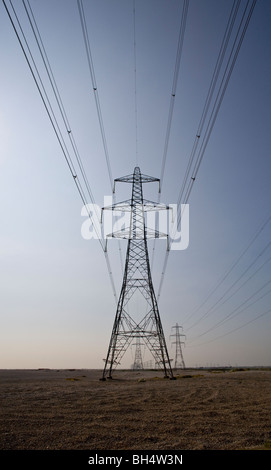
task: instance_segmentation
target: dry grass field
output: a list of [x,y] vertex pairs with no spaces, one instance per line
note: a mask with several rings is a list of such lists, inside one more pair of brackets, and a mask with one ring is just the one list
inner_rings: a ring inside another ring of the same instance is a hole
[[101,371],[93,370],[1,370],[0,375],[0,450],[180,450],[230,450],[269,449],[271,440],[271,370],[253,370],[219,371],[193,370],[179,371],[175,380],[164,379],[162,373],[155,371],[115,371],[114,380],[100,381]]

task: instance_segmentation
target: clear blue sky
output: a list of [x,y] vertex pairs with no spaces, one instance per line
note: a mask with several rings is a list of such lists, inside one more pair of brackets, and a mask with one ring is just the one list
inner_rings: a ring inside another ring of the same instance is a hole
[[[0,11],[1,72],[0,77],[0,209],[1,217],[0,228],[0,368],[85,368],[102,367],[112,328],[116,307],[105,258],[98,240],[83,240],[80,229],[85,218],[81,216],[82,202],[2,1]],[[186,365],[271,365],[270,333],[271,319],[271,289],[271,245],[271,221],[258,231],[271,214],[270,158],[271,4],[269,0],[258,0],[255,7],[211,133],[189,198],[190,218],[190,242],[187,250],[170,252],[159,303],[162,322],[171,358],[175,355],[171,343],[172,325],[181,324],[187,340],[183,352]],[[110,164],[114,178],[132,173],[137,161],[143,173],[160,177],[165,141],[183,2],[179,0],[135,0],[135,44],[133,0],[83,0]],[[111,188],[76,0],[31,0],[31,5],[88,179],[96,203],[102,207],[105,196],[110,196]],[[229,0],[190,0],[185,31],[161,196],[161,202],[176,204],[183,181],[233,2]],[[63,125],[22,2],[14,0],[13,5],[62,129]],[[155,245],[153,272],[154,287],[158,290],[167,243],[160,239]],[[122,285],[117,241],[110,240],[109,255],[117,293]],[[242,0],[225,58],[225,64],[247,2]],[[117,185],[116,200],[129,199],[131,188],[127,185]],[[153,200],[158,199],[157,186],[149,184],[145,196]],[[122,366],[129,366],[133,361],[133,351],[128,351]],[[123,258],[127,241],[121,241]],[[13,18],[12,6],[6,1]],[[71,149],[66,132],[67,147]]]

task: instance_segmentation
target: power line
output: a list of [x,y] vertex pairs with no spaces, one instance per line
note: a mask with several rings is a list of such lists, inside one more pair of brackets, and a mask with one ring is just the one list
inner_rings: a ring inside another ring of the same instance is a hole
[[223,63],[223,62],[229,42],[240,4],[240,0],[237,3],[236,0],[233,3],[230,13],[221,45],[209,88],[200,120],[197,130],[194,142],[186,170],[181,189],[179,195],[178,200],[178,204],[181,204],[181,202],[186,184],[187,184],[189,174],[198,146],[202,132],[205,122],[215,89],[217,82]]
[[29,0],[27,0],[28,6],[32,17],[32,21],[30,15],[25,3],[25,0],[23,0],[23,4],[34,36],[46,70],[54,95],[60,111],[61,116],[63,120],[66,131],[69,138],[77,161],[85,184],[87,189],[88,194],[93,204],[95,204],[95,201],[83,165],[73,134],[71,128],[67,114],[64,107],[62,99],[60,95],[50,63],[41,37],[37,23],[35,19],[33,11],[30,4]]
[[[269,242],[267,246],[265,248],[254,260],[245,271],[241,274],[237,280],[232,283],[232,284],[224,293],[215,303],[212,307],[207,310],[207,312],[191,326],[187,329],[187,331],[197,325],[201,320],[206,318],[212,311],[222,300],[225,296],[239,281],[247,272],[251,267],[251,266],[255,264],[260,257],[264,252],[270,246],[271,242]],[[242,286],[250,279],[254,276],[252,275],[248,280],[243,283],[244,284],[240,287],[221,304],[223,304],[231,298],[235,293],[239,291]],[[265,261],[262,267],[267,263]],[[254,273],[255,275],[258,271],[258,270]],[[268,262],[271,259],[269,258]]]
[[250,297],[244,301],[230,313],[229,314],[207,330],[197,336],[189,341],[190,342],[191,342],[200,337],[203,336],[211,331],[212,331],[241,313],[245,310],[264,298],[266,296],[271,293],[271,289],[270,289],[248,305],[243,308],[244,309],[238,310],[257,294],[264,289],[267,285],[271,283],[270,279],[268,282],[267,282],[253,294]]
[[[33,62],[33,67],[31,66],[30,60],[28,57],[17,29],[9,11],[5,2],[5,0],[2,0],[6,9],[8,15],[20,45],[30,70],[47,113],[60,146],[68,166],[78,190],[83,201],[84,200],[84,196],[79,184],[75,169],[71,160],[64,141],[54,113],[53,111],[43,84],[40,76],[37,70],[37,68],[21,26],[20,22],[12,4],[11,0],[10,1],[11,6],[25,42],[31,58]],[[37,73],[37,78],[35,75],[33,68],[34,67]],[[43,88],[44,93],[45,94],[41,93]],[[38,83],[38,79],[40,80],[40,84]],[[47,104],[46,99],[48,102]]]
[[[91,201],[98,221],[99,217],[97,213],[95,201],[83,165],[69,122],[55,79],[52,70],[36,21],[33,12],[30,5],[29,0],[27,0],[31,13],[37,32],[36,34],[31,20],[29,14],[25,5],[25,1],[23,0],[23,3],[33,32],[45,66],[56,100],[59,107],[60,111],[62,117],[70,140],[81,172]],[[110,262],[109,257],[104,245],[102,246],[104,253],[112,287],[114,296],[116,301],[117,301],[116,291],[113,278],[113,275]],[[100,233],[95,226],[94,219],[88,214],[92,222],[98,238]],[[113,178],[112,177],[110,166],[108,167],[109,173],[109,177]],[[87,209],[87,202],[84,198],[85,206]]]
[[[220,84],[212,110],[198,156],[194,165],[188,185],[184,199],[184,204],[187,204],[192,188],[198,172],[208,143],[219,111],[234,68],[242,44],[257,0],[253,0],[253,1],[246,18],[247,9],[250,1],[248,0],[239,25],[231,50]],[[181,203],[181,193],[179,196],[178,203]],[[198,133],[196,138],[198,141],[201,137]],[[233,22],[236,17],[236,13],[233,17]],[[180,220],[180,209],[179,212],[179,216],[178,223]],[[236,9],[238,8],[239,2],[237,3]],[[232,24],[229,31],[232,31]],[[225,56],[225,50],[222,55]],[[243,25],[243,29],[241,30],[242,25]],[[206,114],[204,120],[206,119]],[[232,17],[232,10],[231,15]]]
[[134,95],[135,99],[135,130],[136,150],[136,167],[138,164],[138,126],[137,105],[137,71],[136,50],[136,15],[135,0],[133,0],[133,22],[134,42],[134,83],[135,91]]
[[[26,12],[35,38],[50,82],[65,126],[75,154],[81,172],[91,201],[98,221],[99,217],[97,213],[95,201],[83,165],[74,137],[72,133],[68,118],[61,98],[47,54],[34,15],[33,11],[28,0],[27,1],[33,21],[32,22],[24,0],[23,1],[24,7]],[[104,245],[102,246],[109,274],[115,300],[117,301],[116,291],[113,278],[113,275],[110,262],[109,257]],[[88,214],[92,222],[98,238],[100,240],[99,233],[100,235],[99,229],[96,228],[93,218]],[[112,177],[110,165],[108,164],[109,177]],[[84,197],[84,204],[87,211],[87,202]],[[104,131],[102,133],[104,136]]]
[[270,221],[271,219],[271,215],[269,215],[267,219],[264,220],[257,229],[253,236],[252,237],[249,242],[237,258],[226,271],[220,279],[219,281],[210,292],[202,303],[194,310],[192,312],[188,317],[184,319],[184,323],[188,321],[193,316],[204,306],[209,299],[228,277],[244,256],[248,251],[253,244],[263,231]]
[[[240,326],[233,329],[225,333],[210,340],[203,343],[197,345],[197,346],[201,346],[213,342],[231,334],[238,330],[243,328],[249,324],[270,313],[271,313],[271,309],[268,309],[268,310],[258,315],[254,318],[246,322]],[[190,347],[189,345],[188,347]],[[194,345],[193,347],[195,347]]]
[[[89,70],[90,73],[95,100],[97,113],[99,122],[102,139],[104,150],[108,173],[110,184],[111,191],[113,194],[113,199],[114,203],[116,202],[115,198],[115,194],[113,190],[113,179],[110,161],[105,131],[102,114],[97,84],[96,80],[93,60],[91,50],[89,37],[85,14],[82,0],[77,0],[77,2],[82,30],[86,52]],[[118,240],[121,269],[123,273],[123,263],[121,251],[122,251],[120,241]]]
[[[164,177],[168,148],[170,136],[176,94],[182,53],[186,26],[188,13],[189,4],[189,0],[184,0],[181,18],[179,32],[177,48],[173,78],[170,100],[166,132],[162,162],[160,178],[160,186],[158,196],[158,203],[160,202],[162,186]],[[154,240],[154,244],[152,252],[152,260],[151,265],[153,265],[156,240]]]
[[[193,167],[190,180],[188,174],[193,162],[194,154],[194,149],[192,161],[190,157],[190,159],[183,186],[179,195],[178,202],[179,206],[186,182],[188,182],[183,204],[187,204],[198,172],[218,114],[236,62],[242,44],[257,0],[253,0],[253,1],[246,18],[246,14],[249,4],[249,0],[248,0],[239,25],[223,75],[208,123],[202,144],[200,148],[199,154]],[[232,32],[232,27],[236,17],[237,9],[239,6],[239,1],[233,10],[232,7],[224,38],[223,36],[222,46],[220,50],[219,56],[207,97],[206,103],[209,103],[209,94],[213,95],[213,91],[210,92],[213,88],[214,77],[217,77],[217,67],[219,71],[221,67],[221,58],[225,56],[226,47],[230,36]],[[166,253],[164,261],[158,293],[158,300],[160,296],[162,288],[172,242],[169,240],[169,249]],[[178,211],[176,227],[180,224],[181,214],[183,210],[182,204]],[[197,134],[196,141],[200,139],[201,135]],[[205,111],[204,111],[204,122],[206,118]]]
[[[44,86],[28,44],[20,22],[11,0],[10,3],[12,10],[17,22],[26,46],[24,46],[15,23],[7,6],[5,0],[2,0],[10,21],[15,33],[30,71],[48,116],[61,149],[78,191],[84,205],[87,207],[87,201],[78,176],[75,171],[75,169],[62,135],[60,129]],[[98,235],[98,239],[105,256],[107,265],[115,299],[116,299],[116,294],[112,272],[109,259],[102,241]],[[98,233],[94,223],[89,212],[88,215],[92,221],[94,229]],[[28,50],[29,56],[28,58],[26,49]],[[30,60],[32,60],[33,64],[32,66]],[[35,74],[34,69],[35,69],[37,76]]]
[[189,0],[184,0],[183,8],[182,12],[181,21],[179,32],[177,51],[175,65],[172,87],[170,101],[166,133],[163,156],[162,161],[162,165],[160,179],[160,194],[161,192],[163,181],[169,141],[173,115],[178,79],[179,72],[185,33],[188,12],[189,4]]
[[113,179],[108,150],[107,143],[103,121],[100,103],[98,89],[95,74],[94,65],[93,63],[87,26],[86,21],[82,0],[77,0],[80,18],[81,26],[83,34],[88,63],[91,78],[96,106],[99,122],[102,139],[105,155],[107,166],[110,183],[111,192],[113,188]]

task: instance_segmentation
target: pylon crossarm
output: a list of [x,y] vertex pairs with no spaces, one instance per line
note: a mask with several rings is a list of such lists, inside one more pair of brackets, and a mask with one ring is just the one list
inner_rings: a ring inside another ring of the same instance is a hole
[[119,230],[106,235],[106,240],[114,238],[123,239],[144,240],[145,236],[148,239],[164,238],[168,238],[168,236],[166,233],[160,232],[156,230],[145,228],[145,234],[142,228],[142,230],[138,230],[135,232],[131,232],[130,229],[124,229],[126,228]]
[[125,200],[127,201],[120,202],[112,205],[106,206],[102,208],[102,212],[104,210],[122,212],[126,212],[124,211],[130,212],[131,210],[131,200]]
[[164,210],[168,210],[172,209],[171,207],[165,204],[151,201],[144,199],[142,204],[144,208],[144,211],[153,211]]

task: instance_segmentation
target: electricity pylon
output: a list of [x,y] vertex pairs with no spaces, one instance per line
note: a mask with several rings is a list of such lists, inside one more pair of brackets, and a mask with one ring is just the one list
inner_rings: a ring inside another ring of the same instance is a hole
[[[149,210],[170,209],[165,204],[156,203],[143,199],[142,183],[159,182],[157,178],[141,174],[139,167],[135,167],[133,174],[115,179],[114,188],[116,182],[132,183],[132,194],[131,199],[108,207],[104,207],[103,210],[130,211],[130,226],[107,236],[111,238],[121,238],[128,239],[126,258],[123,280],[115,317],[104,368],[101,380],[112,377],[112,371],[119,365],[122,358],[134,338],[140,338],[148,348],[154,357],[155,361],[164,372],[165,377],[174,379],[170,362],[156,298],[153,286],[147,244],[147,238],[154,238],[167,237],[167,235],[146,227],[144,213]],[[133,305],[136,297],[138,301]],[[137,308],[141,301],[141,307]]]
[[141,345],[144,345],[144,343],[140,343],[140,338],[136,338],[135,349],[135,356],[133,365],[133,369],[136,370],[143,369],[143,362],[142,358]]
[[170,335],[173,336],[174,336],[176,341],[171,344],[176,344],[175,349],[175,359],[174,368],[175,370],[179,368],[185,369],[185,365],[182,352],[182,347],[181,345],[185,343],[182,341],[181,340],[181,336],[185,336],[185,335],[180,333],[180,327],[181,329],[183,328],[176,323],[177,324],[173,327],[171,327],[176,329],[176,330],[174,335]]

